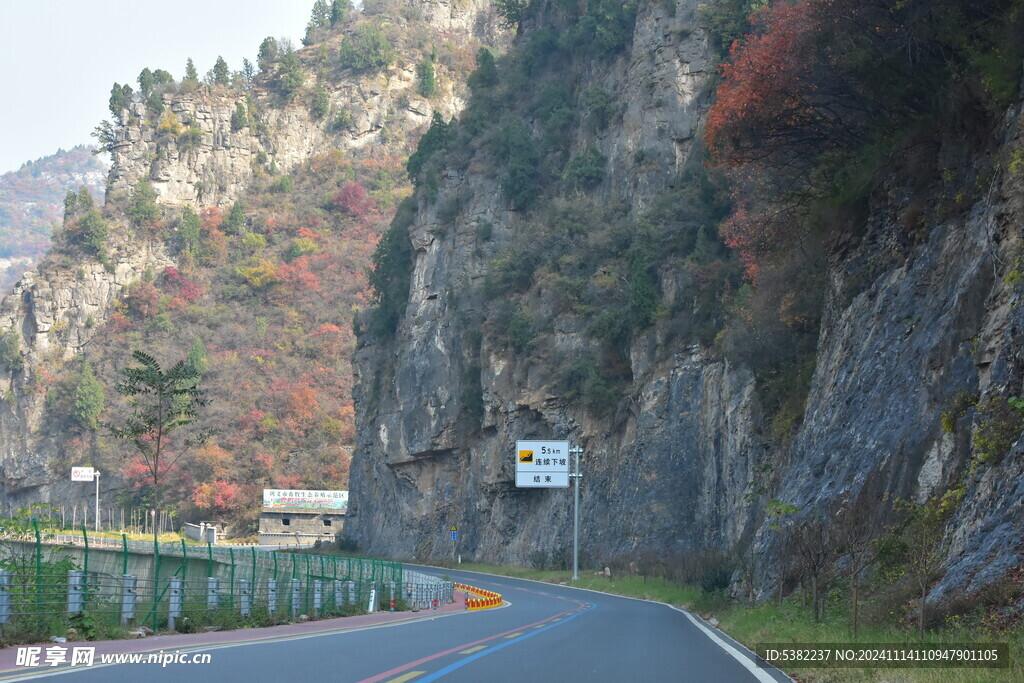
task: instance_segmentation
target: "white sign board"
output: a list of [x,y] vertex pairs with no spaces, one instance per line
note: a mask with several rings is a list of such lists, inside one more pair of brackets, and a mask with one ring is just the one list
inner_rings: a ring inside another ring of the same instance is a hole
[[326,490],[297,490],[263,489],[263,508],[280,508],[321,509],[346,512],[348,501],[348,491]]
[[90,482],[94,481],[95,471],[93,467],[73,467],[71,471],[71,480],[74,482]]
[[516,486],[522,488],[567,488],[569,484],[569,443],[565,441],[516,441]]

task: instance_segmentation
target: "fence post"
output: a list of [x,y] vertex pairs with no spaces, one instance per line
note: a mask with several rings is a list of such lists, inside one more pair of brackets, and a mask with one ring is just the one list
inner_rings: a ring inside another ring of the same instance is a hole
[[7,570],[0,570],[0,636],[2,632],[3,625],[9,622],[11,614],[11,572]]
[[128,542],[125,533],[122,533],[122,544],[123,548],[122,559],[122,574],[124,575],[128,573]]
[[153,600],[150,612],[151,616],[151,627],[154,632],[158,630],[157,623],[157,610],[159,599],[159,585],[161,560],[160,558],[159,545],[155,540],[153,544],[154,572],[152,578],[152,583],[153,587],[152,596]]
[[41,562],[41,539],[37,520],[34,516],[32,519],[36,542],[35,541],[36,569],[36,603],[37,611],[41,611],[42,605]]
[[169,613],[168,628],[171,630],[176,630],[176,618],[181,616],[183,600],[183,577],[171,577],[169,581]]
[[256,569],[257,561],[255,545],[250,548],[251,552],[251,559],[252,563],[251,574],[251,584],[254,588],[256,585]]
[[348,600],[345,602],[348,604],[354,604],[357,602],[356,597],[356,592],[355,581],[350,580],[346,582],[348,586]]
[[207,610],[217,610],[219,601],[218,598],[219,578],[210,576],[212,577],[208,577],[207,600]]
[[245,617],[251,615],[252,605],[251,583],[246,579],[239,579],[240,603],[240,610],[241,616]]
[[212,543],[208,540],[208,571],[207,576],[212,578],[213,574],[213,564]]
[[87,576],[89,569],[89,544],[87,528],[84,524],[82,527],[84,548],[84,555],[83,570]]
[[81,570],[68,570],[67,598],[67,610],[68,614],[75,614],[83,611],[83,593],[84,575]]
[[121,625],[127,625],[136,615],[137,593],[137,577],[126,573],[122,578],[121,613]]
[[278,571],[277,552],[272,552],[271,554],[273,558],[273,579],[276,581],[278,577]]
[[235,577],[235,564],[233,548],[229,547],[230,567],[230,584],[229,605],[229,609],[234,609],[234,599]]
[[273,579],[268,579],[268,611],[270,615],[273,615],[277,608],[277,580],[272,578]]
[[323,604],[323,581],[319,579],[313,580],[313,615],[316,616],[321,612]]
[[304,596],[304,603],[303,607],[304,611],[308,611],[310,606],[310,599],[309,594],[311,587],[310,557],[308,554],[307,554],[305,556],[306,572],[306,576]]
[[344,581],[334,580],[334,601],[336,610],[340,609],[345,604],[344,587]]
[[291,581],[292,594],[291,597],[291,609],[293,618],[297,616],[300,610],[301,594],[301,581],[294,577]]

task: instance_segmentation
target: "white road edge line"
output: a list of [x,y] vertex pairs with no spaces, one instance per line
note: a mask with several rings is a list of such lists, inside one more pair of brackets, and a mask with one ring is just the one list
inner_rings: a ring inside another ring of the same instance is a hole
[[[595,593],[608,597],[663,605],[671,609],[682,613],[732,656],[737,659],[763,683],[778,683],[777,679],[768,674],[766,670],[759,667],[735,648],[723,640],[709,628],[687,611],[671,604],[658,601],[619,595],[590,589],[518,577],[509,577],[466,569],[437,567],[408,563],[414,566],[425,567],[433,569],[457,571],[467,573],[477,574],[495,579],[510,579],[535,583],[552,587]],[[786,680],[793,681],[795,680],[776,666],[774,670],[785,676]],[[492,582],[501,587],[501,582]],[[514,586],[504,585],[514,590]]]
[[680,612],[686,616],[691,622],[705,633],[709,638],[737,660],[754,675],[757,679],[763,683],[777,683],[776,679],[770,675],[763,669],[758,666],[734,647],[725,641],[691,614],[688,612],[672,605],[667,605],[672,609]]

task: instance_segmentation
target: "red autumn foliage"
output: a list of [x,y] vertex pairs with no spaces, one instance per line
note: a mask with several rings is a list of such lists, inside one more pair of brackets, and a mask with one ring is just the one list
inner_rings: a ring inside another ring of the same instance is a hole
[[[706,140],[716,160],[729,166],[761,160],[784,144],[789,144],[795,131],[815,137],[822,112],[814,105],[816,58],[814,41],[819,28],[816,9],[830,0],[808,0],[792,4],[781,2],[754,15],[755,32],[734,43],[730,50],[731,61],[721,67],[723,81],[718,90],[715,104],[709,112],[706,127]],[[813,144],[818,145],[828,141],[814,139]]]
[[160,293],[151,283],[143,281],[139,281],[130,286],[123,300],[135,317],[146,319],[157,312],[160,299]]
[[172,267],[166,267],[163,272],[164,282],[168,290],[175,294],[186,303],[190,303],[196,300],[204,294],[203,290],[177,269]]
[[297,258],[290,263],[283,263],[278,266],[276,274],[279,281],[293,292],[311,291],[316,292],[320,291],[320,282],[316,274],[311,271],[310,267],[313,262],[308,254]]
[[193,503],[197,506],[208,510],[216,514],[221,514],[235,509],[240,503],[240,487],[236,484],[219,479],[212,482],[204,483],[195,488],[192,497]]
[[205,232],[219,228],[223,221],[223,213],[218,207],[210,207],[202,211],[200,215],[201,223],[201,230]]
[[364,188],[359,182],[350,182],[345,184],[339,192],[332,198],[331,203],[332,207],[346,214],[355,218],[363,218],[372,207],[373,203],[372,199],[368,198]]

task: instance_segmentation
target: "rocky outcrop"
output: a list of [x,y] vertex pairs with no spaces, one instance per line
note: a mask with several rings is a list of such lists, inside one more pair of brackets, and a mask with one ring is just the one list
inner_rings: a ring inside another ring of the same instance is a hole
[[[512,456],[516,439],[567,439],[583,446],[582,536],[588,557],[603,561],[613,557],[731,547],[752,524],[754,508],[744,499],[763,449],[756,434],[758,409],[752,374],[697,346],[666,354],[652,352],[661,342],[657,332],[636,342],[632,355],[638,399],[618,415],[596,416],[561,391],[555,379],[557,363],[570,363],[593,343],[573,315],[561,315],[530,357],[509,352],[503,339],[484,336],[477,360],[466,321],[479,318],[488,305],[480,290],[490,262],[512,240],[522,216],[508,209],[493,179],[451,171],[445,180],[439,201],[421,205],[410,235],[415,253],[409,302],[395,341],[382,344],[365,340],[356,357],[357,448],[351,471],[352,502],[346,529],[370,549],[421,557],[452,552],[444,530],[457,523],[462,534],[457,551],[482,560],[522,563],[564,552],[572,537],[572,495],[566,491],[516,489]],[[712,60],[695,20],[696,3],[682,2],[674,14],[655,2],[639,9],[631,50],[600,75],[599,84],[622,103],[621,124],[574,144],[581,150],[594,143],[608,160],[604,193],[640,209],[700,158],[697,134],[709,102],[705,91]],[[454,222],[437,215],[445,197],[459,197],[463,208]],[[475,395],[482,395],[480,429],[469,426]],[[664,291],[676,289],[672,273],[665,273]],[[491,224],[494,232],[484,239],[477,226]],[[647,160],[639,169],[635,160],[642,149]]]
[[[385,71],[359,73],[326,64],[323,59],[335,59],[342,36],[336,32],[321,43],[297,52],[306,84],[286,99],[277,87],[275,69],[258,76],[247,91],[207,85],[177,86],[162,96],[163,112],[155,112],[137,97],[123,110],[110,147],[112,164],[107,181],[108,204],[122,202],[139,180],[150,180],[161,206],[228,207],[259,181],[265,185],[315,157],[335,150],[346,156],[404,155],[437,111],[448,119],[461,109],[463,85],[447,65],[437,65],[437,89],[430,99],[419,95],[416,66],[424,58],[422,43],[396,44],[396,62]],[[123,286],[173,264],[162,244],[125,235],[129,229],[115,219],[111,221],[112,247],[103,265],[71,248],[48,256],[36,271],[27,273],[0,306],[0,333],[13,332],[25,364],[0,379],[5,400],[0,407],[0,502],[36,502],[83,495],[66,487],[59,434],[45,433],[45,363],[56,365],[82,354],[98,337]],[[475,52],[477,40],[501,41],[504,36],[487,1],[411,0],[401,5],[399,16],[382,19],[397,37],[407,30],[420,40],[455,41]],[[327,113],[313,114],[313,88],[320,82],[327,96]],[[245,126],[231,120],[240,103],[248,114]],[[117,487],[116,478],[104,478],[104,487]],[[328,70],[331,77],[317,79]]]
[[[1024,561],[1024,514],[1020,503],[1024,443],[988,463],[974,463],[971,442],[985,418],[968,407],[949,430],[939,417],[963,397],[1020,396],[1024,375],[1019,279],[1024,192],[1020,103],[1010,111],[991,148],[999,164],[989,186],[967,209],[959,205],[915,240],[902,225],[911,194],[894,177],[874,203],[861,236],[833,248],[814,376],[802,425],[784,452],[769,452],[752,376],[717,353],[668,341],[657,330],[635,342],[630,357],[635,390],[613,416],[599,417],[553,379],[589,342],[581,323],[565,313],[522,355],[485,333],[478,352],[468,324],[490,305],[479,293],[491,259],[510,243],[521,218],[502,202],[495,181],[478,174],[449,171],[439,202],[421,205],[410,231],[414,253],[409,302],[394,340],[364,339],[356,358],[357,452],[352,464],[352,498],[346,530],[371,551],[421,557],[452,552],[445,530],[457,523],[462,533],[457,552],[480,560],[522,563],[563,552],[571,540],[571,493],[559,490],[523,490],[513,486],[513,450],[516,439],[567,439],[584,446],[581,543],[592,560],[708,549],[726,552],[753,538],[761,595],[776,589],[781,557],[776,521],[764,520],[764,497],[746,495],[758,490],[797,510],[794,519],[816,514],[831,520],[855,500],[868,500],[875,516],[883,518],[896,497],[922,502],[962,483],[965,497],[948,528],[948,571],[932,596],[979,587]],[[576,147],[593,144],[609,159],[605,193],[640,208],[689,164],[696,163],[709,67],[705,40],[693,22],[693,5],[683,2],[671,17],[655,2],[639,11],[630,55],[598,70],[602,85],[625,105],[621,122]],[[437,207],[454,195],[463,206],[455,220],[440,220]],[[480,428],[472,425],[472,396],[482,392]],[[671,273],[663,273],[662,291],[671,297],[676,287]],[[640,150],[656,161],[636,165]],[[547,307],[543,290],[530,305]],[[494,226],[485,240],[476,227]],[[775,462],[770,474],[758,465]]]
[[0,380],[0,390],[5,399],[0,405],[0,476],[4,501],[26,504],[47,500],[73,500],[86,495],[80,486],[70,487],[64,466],[56,474],[51,466],[56,462],[64,465],[60,443],[63,435],[45,429],[48,376],[45,369],[84,354],[101,330],[124,287],[138,280],[147,269],[157,270],[172,264],[162,245],[150,243],[124,243],[112,249],[106,265],[88,260],[74,266],[50,260],[44,261],[39,271],[27,272],[0,304],[0,334],[14,334],[24,363],[21,369],[5,367]]

